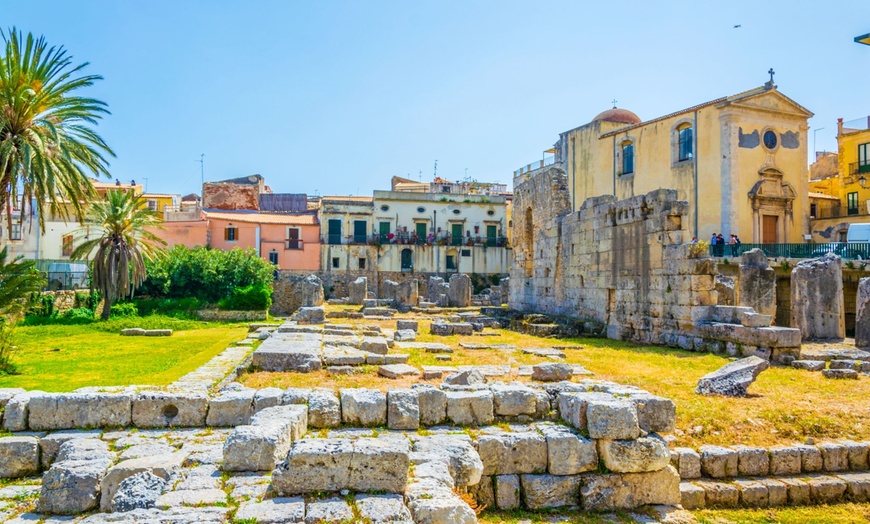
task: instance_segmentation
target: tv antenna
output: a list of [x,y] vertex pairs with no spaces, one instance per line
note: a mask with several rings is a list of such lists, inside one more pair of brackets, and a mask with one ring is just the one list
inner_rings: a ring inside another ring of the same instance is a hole
[[201,154],[200,159],[194,162],[199,162],[201,165],[201,185],[204,185],[204,154]]

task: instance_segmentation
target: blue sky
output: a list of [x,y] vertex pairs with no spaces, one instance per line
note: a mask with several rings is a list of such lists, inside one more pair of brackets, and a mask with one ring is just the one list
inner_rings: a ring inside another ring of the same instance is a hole
[[536,159],[556,141],[559,132],[581,125],[609,106],[611,98],[646,119],[763,84],[772,66],[780,90],[815,113],[809,136],[811,150],[814,129],[824,128],[816,133],[817,149],[836,149],[836,119],[870,115],[870,47],[852,43],[853,36],[870,32],[870,1],[827,2],[788,0],[565,2],[473,1],[406,2],[356,1],[208,1],[0,1],[0,25],[45,35],[50,43],[64,45],[78,61],[90,61],[89,71],[106,77],[87,93],[108,102],[112,113],[97,129],[118,154],[110,169],[117,179],[146,181],[150,192],[199,193],[201,153],[205,153],[205,178],[212,181],[260,172],[274,191],[316,194],[370,194],[373,189],[387,189],[392,175],[431,178],[436,158],[439,177],[493,181],[510,183],[512,170]]

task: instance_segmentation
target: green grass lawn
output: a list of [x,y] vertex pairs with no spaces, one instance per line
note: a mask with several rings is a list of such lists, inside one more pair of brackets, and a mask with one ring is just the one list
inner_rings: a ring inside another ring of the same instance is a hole
[[167,385],[200,366],[236,341],[246,337],[247,329],[245,324],[189,323],[190,329],[175,330],[170,337],[121,337],[118,331],[107,331],[104,322],[84,325],[19,326],[15,332],[16,350],[13,357],[19,375],[0,375],[0,387],[18,387],[53,392],[69,391],[86,386],[151,385]]

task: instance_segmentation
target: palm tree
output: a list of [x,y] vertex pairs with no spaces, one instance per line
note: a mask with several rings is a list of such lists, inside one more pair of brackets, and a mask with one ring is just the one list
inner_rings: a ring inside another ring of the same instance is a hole
[[[45,280],[37,269],[34,260],[22,260],[21,255],[8,262],[8,245],[0,251],[0,315],[10,316],[22,311],[26,305],[26,300],[32,293],[40,291],[45,284]],[[4,320],[0,318],[0,325]]]
[[[90,205],[85,223],[93,228],[80,230],[79,235],[84,241],[72,252],[71,259],[86,259],[93,253],[92,286],[100,291],[105,301],[101,315],[104,320],[109,318],[112,303],[128,296],[132,298],[134,290],[144,282],[146,275],[145,259],[151,261],[162,254],[166,243],[148,229],[161,228],[158,212],[147,208],[145,201],[131,190],[109,191],[105,199],[95,199]],[[95,230],[101,231],[102,235],[92,238],[84,235]]]
[[104,102],[91,98],[76,96],[78,89],[90,87],[101,76],[81,74],[87,63],[75,66],[64,48],[49,46],[43,37],[36,38],[29,32],[26,37],[13,27],[8,34],[0,30],[0,35],[5,45],[5,53],[0,54],[0,213],[7,212],[7,224],[11,235],[12,219],[9,209],[11,201],[26,203],[31,201],[38,211],[40,229],[45,230],[45,205],[53,215],[65,220],[70,217],[69,206],[79,221],[83,214],[83,204],[93,197],[94,190],[87,174],[108,176],[106,157],[115,155],[105,142],[91,127],[109,112]]

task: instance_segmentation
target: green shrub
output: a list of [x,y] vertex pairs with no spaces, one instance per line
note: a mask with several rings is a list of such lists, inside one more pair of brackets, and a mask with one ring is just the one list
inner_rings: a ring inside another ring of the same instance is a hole
[[59,315],[59,318],[70,323],[86,323],[94,321],[94,311],[87,308],[74,308],[65,311]]
[[234,289],[230,297],[222,299],[218,302],[218,308],[226,310],[265,310],[269,308],[271,304],[271,289],[261,285],[254,285]]
[[205,303],[196,298],[181,298],[177,299],[161,298],[138,298],[133,301],[138,309],[140,316],[146,316],[154,314],[164,315],[177,318],[196,319],[196,311],[205,307]]
[[13,328],[4,322],[0,322],[0,376],[18,374],[16,367],[12,361],[12,353],[15,348],[13,338]]
[[140,289],[140,295],[156,298],[195,298],[206,303],[216,303],[220,300],[231,296],[234,289],[250,286],[260,286],[270,291],[275,266],[259,257],[254,249],[214,250],[200,247],[192,249],[182,246],[176,246],[162,257],[147,264],[148,278]]
[[110,316],[117,317],[135,317],[139,316],[139,312],[137,307],[135,303],[129,302],[121,302],[123,303],[112,304],[111,309]]

